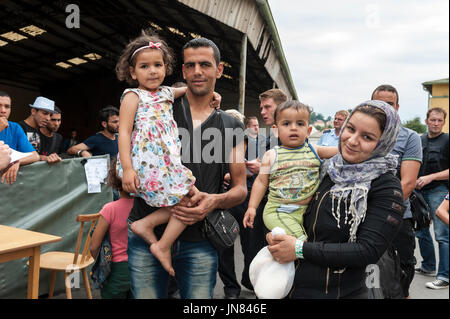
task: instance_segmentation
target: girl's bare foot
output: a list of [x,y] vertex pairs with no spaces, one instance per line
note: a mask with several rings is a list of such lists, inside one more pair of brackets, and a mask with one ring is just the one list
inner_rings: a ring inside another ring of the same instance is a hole
[[171,253],[170,247],[169,249],[165,249],[161,247],[159,242],[158,242],[151,244],[150,249],[151,253],[160,261],[163,267],[171,276],[175,276],[175,272],[172,266]]
[[143,219],[136,221],[131,224],[131,229],[134,233],[142,238],[150,245],[157,242],[158,240],[155,234],[154,233],[153,227],[148,227],[150,226],[145,223],[144,223]]

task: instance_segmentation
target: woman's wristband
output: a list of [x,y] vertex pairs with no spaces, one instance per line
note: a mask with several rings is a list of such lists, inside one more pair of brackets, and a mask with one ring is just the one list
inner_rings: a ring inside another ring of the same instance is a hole
[[304,258],[303,253],[303,247],[304,241],[299,239],[297,239],[295,245],[295,253],[297,258],[302,259]]

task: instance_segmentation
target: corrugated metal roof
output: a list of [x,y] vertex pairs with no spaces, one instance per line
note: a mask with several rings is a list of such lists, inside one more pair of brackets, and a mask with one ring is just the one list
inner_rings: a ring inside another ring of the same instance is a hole
[[[117,81],[114,71],[117,60],[126,44],[144,28],[153,27],[162,38],[166,40],[175,52],[177,61],[173,74],[165,79],[168,85],[182,79],[181,66],[183,45],[194,37],[203,36],[213,40],[219,47],[226,65],[223,77],[217,81],[216,88],[222,95],[223,109],[237,107],[239,100],[239,82],[241,39],[244,31],[248,36],[245,108],[246,115],[259,115],[259,94],[273,87],[274,82],[289,95],[295,96],[295,90],[289,75],[279,41],[266,0],[176,0],[94,0],[80,2],[80,28],[69,28],[66,24],[69,13],[65,10],[70,1],[54,0],[1,0],[0,8],[0,90],[6,86],[39,92],[52,98],[60,105],[65,105],[65,125],[80,126],[96,125],[95,112],[101,105],[116,104],[126,84]],[[105,85],[109,93],[93,94],[89,83],[95,79],[97,86]],[[27,105],[33,101],[20,100],[24,95],[19,93],[14,96],[17,105]],[[84,96],[94,96],[99,99],[94,102]]]

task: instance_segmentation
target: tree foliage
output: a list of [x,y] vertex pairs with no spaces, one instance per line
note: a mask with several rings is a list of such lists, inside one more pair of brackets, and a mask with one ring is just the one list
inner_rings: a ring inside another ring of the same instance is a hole
[[415,117],[414,119],[410,120],[407,121],[403,123],[403,126],[410,129],[415,131],[419,134],[422,134],[426,132],[427,128],[427,126],[426,125],[421,123],[421,121],[419,117]]

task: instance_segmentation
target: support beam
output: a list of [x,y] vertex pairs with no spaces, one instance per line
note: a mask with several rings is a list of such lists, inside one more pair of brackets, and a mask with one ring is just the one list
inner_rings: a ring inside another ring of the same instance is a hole
[[245,114],[245,106],[246,78],[247,56],[247,42],[248,42],[246,33],[244,33],[242,39],[241,51],[240,56],[240,65],[239,86],[239,111],[241,114]]

